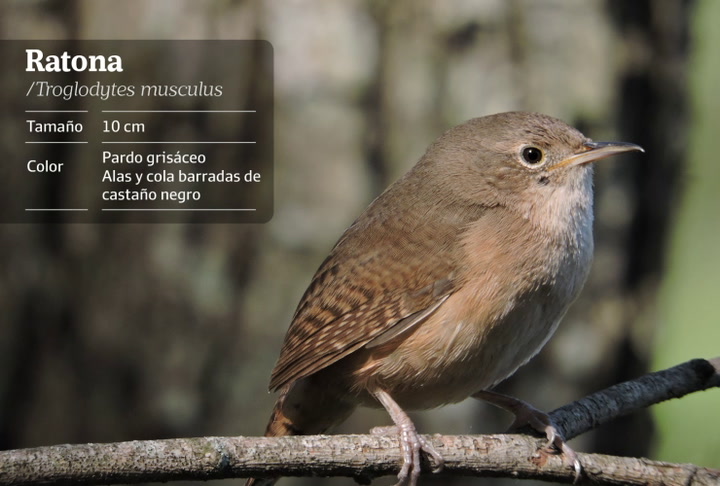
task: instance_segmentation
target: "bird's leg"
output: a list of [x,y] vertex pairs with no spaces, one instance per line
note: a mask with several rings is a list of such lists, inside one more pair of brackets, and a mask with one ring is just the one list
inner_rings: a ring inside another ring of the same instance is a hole
[[563,453],[574,469],[576,482],[581,473],[582,467],[576,453],[566,442],[552,421],[549,415],[535,408],[526,402],[516,398],[495,392],[483,390],[472,395],[474,398],[488,402],[513,414],[515,418],[509,429],[516,429],[527,425],[539,432],[545,434],[548,440],[545,448],[550,450],[554,447]]
[[[388,393],[382,390],[376,390],[372,393],[388,412],[392,419],[399,435],[403,456],[403,465],[398,475],[398,485],[416,486],[420,471],[420,450],[424,451],[431,456],[435,465],[432,472],[439,472],[444,467],[444,459],[426,439],[419,435],[413,423],[409,417],[396,402],[392,399]],[[375,428],[372,433],[385,432],[388,428]]]

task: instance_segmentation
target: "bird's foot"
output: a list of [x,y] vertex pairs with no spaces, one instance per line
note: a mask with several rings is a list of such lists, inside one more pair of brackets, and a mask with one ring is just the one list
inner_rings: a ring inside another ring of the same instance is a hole
[[527,408],[523,408],[520,413],[516,415],[514,422],[510,426],[509,430],[516,430],[525,426],[528,426],[540,433],[546,434],[547,442],[543,448],[546,452],[553,453],[559,452],[563,454],[564,460],[572,466],[575,472],[575,481],[579,480],[582,470],[582,466],[575,451],[568,445],[564,438],[550,418],[548,414],[537,409],[526,403]]
[[524,401],[508,396],[494,392],[482,391],[473,395],[474,398],[481,399],[506,410],[514,414],[515,418],[508,430],[515,430],[527,426],[546,436],[548,440],[543,448],[546,452],[553,453],[558,451],[563,454],[564,459],[574,470],[576,483],[582,474],[582,466],[576,453],[567,443],[547,413],[541,411]]
[[431,457],[434,464],[432,471],[436,473],[442,470],[444,466],[444,460],[431,443],[418,433],[412,421],[390,396],[386,392],[379,391],[374,394],[389,413],[396,425],[388,427],[377,427],[372,429],[370,433],[377,434],[398,433],[403,457],[403,464],[399,473],[397,486],[416,486],[421,470],[421,460],[420,451],[424,451]]
[[392,426],[376,427],[370,430],[373,435],[380,435],[395,434],[399,435],[403,456],[403,465],[398,475],[398,485],[416,485],[420,472],[420,451],[422,450],[430,456],[434,465],[432,471],[435,473],[440,472],[444,466],[444,460],[431,443],[418,434],[413,424],[410,421],[409,425],[401,426]]

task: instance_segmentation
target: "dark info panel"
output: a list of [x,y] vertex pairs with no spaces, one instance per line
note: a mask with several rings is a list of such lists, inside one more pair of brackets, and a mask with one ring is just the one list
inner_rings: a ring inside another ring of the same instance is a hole
[[0,169],[0,223],[137,222],[268,222],[273,212],[273,47],[265,41],[0,41],[0,71],[3,111]]

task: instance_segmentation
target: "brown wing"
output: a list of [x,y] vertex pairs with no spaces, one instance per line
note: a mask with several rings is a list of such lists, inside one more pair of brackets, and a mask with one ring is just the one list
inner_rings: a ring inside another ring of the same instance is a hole
[[271,376],[270,389],[275,390],[327,367],[386,333],[392,333],[394,326],[405,329],[414,324],[413,317],[429,312],[455,290],[460,248],[459,237],[470,222],[479,218],[484,208],[469,207],[453,211],[438,211],[423,201],[401,214],[387,210],[393,203],[393,194],[386,192],[347,230],[318,270],[301,300],[285,339],[280,356]]

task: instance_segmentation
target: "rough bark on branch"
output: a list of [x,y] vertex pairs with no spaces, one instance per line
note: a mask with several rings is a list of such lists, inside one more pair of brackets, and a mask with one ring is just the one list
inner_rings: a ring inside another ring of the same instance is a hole
[[[212,437],[96,444],[62,445],[0,452],[0,484],[15,485],[42,484],[101,484],[280,475],[352,476],[364,483],[378,476],[395,474],[402,459],[397,438],[393,436],[337,435],[270,438],[244,437]],[[695,360],[614,386],[556,410],[551,415],[569,439],[611,419],[658,402],[720,385],[720,357],[712,360]],[[563,462],[561,457],[540,450],[544,440],[525,435],[505,435],[475,436],[428,436],[445,458],[446,466],[442,474],[453,475],[529,478],[572,483],[574,474],[572,468]],[[717,485],[720,481],[720,471],[687,464],[673,464],[638,458],[628,458],[590,454],[579,454],[585,473],[580,483],[600,485]]]

